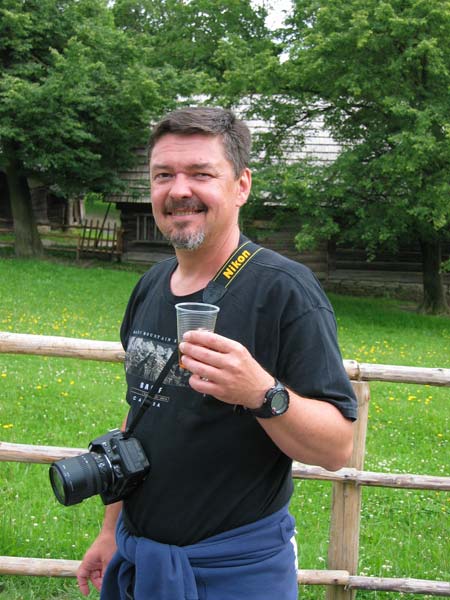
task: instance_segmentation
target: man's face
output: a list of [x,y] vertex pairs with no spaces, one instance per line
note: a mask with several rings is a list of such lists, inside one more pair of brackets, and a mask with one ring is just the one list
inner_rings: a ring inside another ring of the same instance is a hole
[[150,163],[151,193],[153,213],[157,226],[163,234],[175,247],[193,250],[206,243],[218,243],[233,230],[237,222],[239,209],[246,201],[250,191],[251,181],[250,171],[246,169],[236,178],[231,163],[226,159],[223,144],[220,137],[197,134],[187,135],[167,134],[158,140],[153,148]]

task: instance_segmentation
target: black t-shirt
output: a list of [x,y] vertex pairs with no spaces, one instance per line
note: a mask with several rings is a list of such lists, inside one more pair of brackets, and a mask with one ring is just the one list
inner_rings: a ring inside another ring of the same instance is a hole
[[[131,533],[161,542],[183,546],[260,519],[276,511],[288,502],[292,493],[291,460],[277,448],[254,417],[212,397],[201,395],[188,386],[189,373],[175,364],[135,432],[142,443],[151,463],[150,475],[124,502],[124,523]],[[333,311],[316,278],[305,266],[265,249],[257,254],[235,278],[218,304],[220,308],[215,332],[241,342],[268,372],[301,395],[332,403],[349,419],[356,419],[356,401],[343,365],[336,337],[336,326]],[[121,339],[126,352],[127,399],[132,416],[177,344],[175,303],[185,301],[202,301],[202,292],[185,297],[174,297],[170,290],[170,278],[177,260],[169,259],[156,265],[143,276],[132,293],[121,328]]]

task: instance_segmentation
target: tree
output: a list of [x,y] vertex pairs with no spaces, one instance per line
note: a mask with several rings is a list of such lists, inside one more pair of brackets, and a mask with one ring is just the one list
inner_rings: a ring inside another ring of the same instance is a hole
[[139,46],[130,35],[115,26],[113,15],[105,0],[0,0],[0,164],[7,176],[16,236],[16,254],[23,256],[42,254],[42,247],[32,213],[28,179],[32,176],[55,186],[61,193],[73,194],[110,189],[117,183],[117,172],[131,164],[134,157],[132,149],[146,138],[151,114],[161,114],[163,108],[174,104],[177,89],[172,77],[166,78],[160,69],[153,73],[146,65],[146,49]]
[[107,191],[120,184],[117,173],[126,169],[134,158],[133,148],[146,140],[150,120],[197,93],[217,97],[235,49],[239,46],[239,60],[259,54],[270,45],[264,23],[265,10],[252,8],[250,0],[191,0],[115,0],[0,0],[0,166],[7,174],[16,234],[16,253],[20,255],[40,254],[42,249],[31,207],[28,180],[32,175],[65,194]]
[[266,114],[271,114],[275,121],[275,130],[284,134],[318,116],[322,117],[324,125],[342,146],[342,151],[335,163],[322,169],[312,163],[287,167],[283,190],[290,200],[297,205],[304,224],[297,238],[303,248],[333,234],[341,239],[364,244],[370,255],[383,245],[395,250],[400,242],[418,240],[422,251],[424,298],[421,307],[426,312],[438,313],[448,310],[441,278],[441,245],[450,238],[450,95],[450,0],[297,0],[294,4],[294,13],[287,25],[285,43],[289,57],[277,70],[276,97],[264,98]]
[[262,7],[254,8],[250,0],[168,0],[116,0],[113,8],[117,24],[128,30],[145,35],[155,52],[155,57],[159,64],[168,64],[180,71],[196,72],[208,77],[203,79],[205,86],[202,92],[210,94],[216,85],[221,83],[226,66],[221,57],[221,49],[224,44],[233,47],[237,44],[248,49],[250,55],[259,53],[271,44],[265,22],[266,10]]

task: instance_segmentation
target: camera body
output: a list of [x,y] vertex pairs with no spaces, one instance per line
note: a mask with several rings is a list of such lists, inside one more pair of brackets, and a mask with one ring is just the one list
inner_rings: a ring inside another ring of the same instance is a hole
[[109,461],[113,474],[112,482],[108,489],[99,494],[105,504],[109,504],[121,500],[130,494],[144,479],[150,469],[150,464],[146,455],[138,439],[133,437],[126,437],[122,431],[117,429],[97,438],[90,443],[88,448],[90,452],[104,455]]
[[128,435],[119,429],[115,429],[91,441],[88,448],[90,452],[74,457],[53,462],[49,472],[52,487],[58,501],[67,506],[76,504],[93,495],[99,494],[104,504],[110,504],[123,499],[131,493],[143,480],[150,470],[150,463],[138,439]]

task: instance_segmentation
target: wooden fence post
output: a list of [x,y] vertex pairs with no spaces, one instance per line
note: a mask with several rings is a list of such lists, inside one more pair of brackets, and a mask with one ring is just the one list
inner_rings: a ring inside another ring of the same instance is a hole
[[[328,568],[332,570],[345,570],[354,576],[357,572],[358,566],[361,498],[361,486],[354,482],[344,482],[333,483],[329,546],[328,551]],[[358,401],[358,419],[354,426],[354,446],[352,456],[347,466],[362,470],[364,462],[370,392],[369,384],[365,382],[359,382],[351,381]],[[356,590],[348,590],[341,586],[334,585],[327,588],[326,600],[355,600]]]

